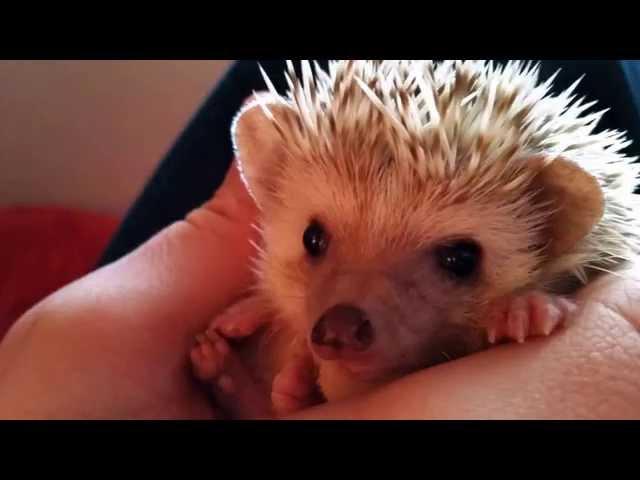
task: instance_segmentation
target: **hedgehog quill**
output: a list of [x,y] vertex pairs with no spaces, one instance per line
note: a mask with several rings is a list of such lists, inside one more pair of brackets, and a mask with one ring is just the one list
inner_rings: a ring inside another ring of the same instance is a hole
[[207,332],[199,335],[191,356],[196,376],[211,386],[217,401],[236,418],[256,418],[283,415],[321,401],[341,399],[419,369],[477,352],[499,341],[520,341],[550,334],[565,323],[577,307],[571,294],[599,275],[621,272],[640,250],[640,225],[636,216],[640,203],[634,192],[640,169],[622,152],[630,143],[621,131],[594,132],[603,112],[584,114],[594,104],[574,97],[577,82],[561,94],[551,94],[553,78],[540,83],[538,65],[513,61],[501,66],[485,61],[353,61],[330,61],[328,73],[304,61],[300,79],[289,61],[286,74],[289,92],[281,97],[264,74],[267,92],[257,93],[235,118],[232,133],[242,177],[261,211],[255,288],[242,300],[214,320]]

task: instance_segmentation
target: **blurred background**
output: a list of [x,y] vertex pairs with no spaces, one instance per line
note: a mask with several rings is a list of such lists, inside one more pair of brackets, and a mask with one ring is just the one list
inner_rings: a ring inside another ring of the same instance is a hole
[[154,168],[206,95],[214,86],[231,62],[226,60],[194,61],[40,61],[0,61],[0,205],[56,205],[121,215],[131,203]]

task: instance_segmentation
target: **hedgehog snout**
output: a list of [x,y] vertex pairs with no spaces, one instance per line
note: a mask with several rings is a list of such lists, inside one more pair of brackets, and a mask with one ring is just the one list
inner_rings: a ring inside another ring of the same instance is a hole
[[317,321],[311,331],[311,345],[316,354],[324,360],[333,360],[345,355],[366,351],[372,345],[374,338],[374,331],[373,326],[366,313],[360,308],[352,305],[340,304],[329,308]]

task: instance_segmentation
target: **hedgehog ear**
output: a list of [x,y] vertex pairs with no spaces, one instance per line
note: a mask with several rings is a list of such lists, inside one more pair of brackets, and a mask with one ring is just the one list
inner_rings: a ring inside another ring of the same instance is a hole
[[555,210],[547,227],[550,240],[549,251],[551,256],[556,257],[569,252],[583,239],[589,234],[602,217],[604,212],[604,195],[597,179],[573,162],[564,157],[558,157],[548,164],[544,165],[544,158],[535,159],[539,169],[534,181],[534,185],[539,188],[543,201],[549,201]]
[[282,140],[274,122],[283,119],[286,107],[270,94],[262,93],[257,93],[246,102],[234,121],[231,132],[234,145],[237,163],[243,180],[254,200],[261,208],[273,196],[278,168],[285,156]]

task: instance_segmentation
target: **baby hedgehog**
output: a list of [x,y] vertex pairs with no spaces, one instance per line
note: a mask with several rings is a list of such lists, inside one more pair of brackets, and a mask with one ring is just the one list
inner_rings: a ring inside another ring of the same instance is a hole
[[496,342],[548,335],[577,308],[570,294],[602,272],[620,271],[640,250],[640,226],[635,214],[639,199],[633,193],[640,168],[621,152],[630,143],[620,131],[593,132],[603,112],[584,114],[593,104],[571,95],[578,82],[559,95],[551,94],[552,79],[539,83],[539,66],[515,61],[502,66],[485,61],[331,61],[328,73],[303,61],[301,80],[288,62],[288,95],[281,97],[263,71],[268,92],[258,93],[239,112],[232,130],[241,175],[262,213],[256,289],[214,320],[190,354],[196,376],[209,384],[218,402],[235,418],[279,416],[321,401],[339,399],[422,368],[478,351]]

